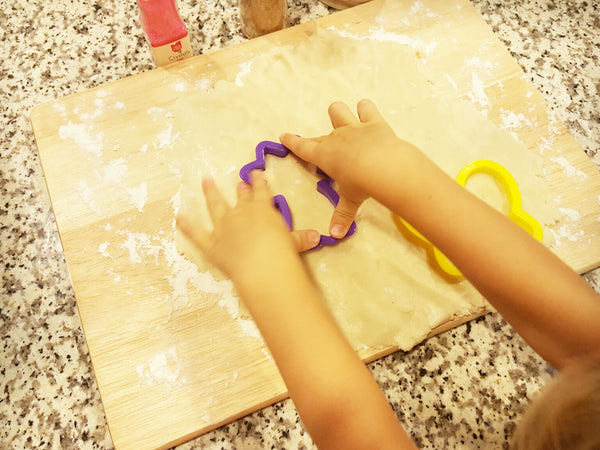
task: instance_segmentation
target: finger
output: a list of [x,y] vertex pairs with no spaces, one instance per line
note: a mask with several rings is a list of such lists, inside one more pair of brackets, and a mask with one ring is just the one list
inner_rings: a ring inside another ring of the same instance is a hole
[[357,119],[350,109],[345,103],[341,102],[333,102],[329,107],[328,111],[333,127],[336,128],[343,126],[352,125],[359,123]]
[[311,249],[318,245],[320,241],[320,234],[315,230],[293,230],[290,234],[294,243],[297,252],[300,253]]
[[238,202],[241,202],[251,200],[253,196],[252,186],[248,183],[247,183],[243,181],[238,184],[237,189]]
[[227,211],[229,207],[216,186],[212,178],[204,178],[202,181],[202,186],[206,201],[207,207],[213,223],[220,221]]
[[289,133],[285,133],[280,136],[280,142],[297,156],[304,160],[318,165],[317,161],[318,153],[316,149],[319,142],[323,141],[323,137],[311,138],[312,139],[303,138]]
[[361,204],[361,202],[357,202],[341,197],[338,204],[335,209],[330,224],[330,234],[337,239],[343,238],[347,233],[352,223]]
[[210,239],[210,233],[198,226],[191,223],[187,217],[179,214],[176,218],[176,225],[185,236],[189,239],[203,252],[205,252],[206,246]]
[[250,181],[252,186],[253,194],[255,199],[263,201],[268,200],[270,201],[272,196],[270,190],[268,186],[264,172],[260,170],[254,170],[250,172]]
[[383,119],[379,112],[375,103],[368,99],[362,99],[358,104],[357,109],[359,118],[361,122],[365,122],[383,120]]

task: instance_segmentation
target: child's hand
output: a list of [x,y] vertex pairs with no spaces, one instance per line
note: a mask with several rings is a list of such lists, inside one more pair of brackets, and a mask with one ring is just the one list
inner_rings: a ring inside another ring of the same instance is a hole
[[287,133],[279,137],[282,143],[299,157],[316,165],[337,181],[339,188],[340,200],[332,216],[330,227],[330,234],[338,239],[345,236],[362,202],[373,194],[372,186],[376,184],[381,170],[385,170],[391,160],[391,156],[407,149],[416,150],[413,146],[399,139],[381,116],[373,102],[369,100],[362,100],[358,105],[358,120],[345,103],[335,102],[329,108],[329,113],[334,130],[329,135],[313,138],[303,138]]
[[221,270],[234,281],[271,261],[276,261],[283,252],[295,253],[307,250],[318,244],[320,236],[317,231],[309,230],[289,232],[283,219],[272,203],[272,196],[262,172],[254,170],[251,174],[251,184],[242,182],[238,186],[238,204],[232,208],[228,205],[211,179],[203,179],[203,189],[207,205],[214,227],[212,232],[202,229],[182,216],[177,216],[177,226],[205,255],[209,261]]

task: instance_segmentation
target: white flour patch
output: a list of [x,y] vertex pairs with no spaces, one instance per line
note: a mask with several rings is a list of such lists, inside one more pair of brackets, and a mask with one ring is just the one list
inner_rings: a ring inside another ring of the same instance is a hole
[[118,283],[120,282],[122,278],[121,275],[115,272],[114,269],[109,269],[108,272],[113,278],[113,283]]
[[213,82],[211,79],[207,78],[201,78],[203,79],[196,80],[194,84],[194,89],[204,91],[210,91],[213,87]]
[[380,27],[371,27],[369,30],[369,35],[363,36],[358,36],[343,30],[339,30],[333,27],[327,28],[336,32],[342,37],[360,40],[374,40],[386,42],[394,42],[402,45],[406,45],[422,52],[428,57],[434,51],[437,46],[437,42],[426,43],[422,40],[413,38],[409,36],[389,32]]
[[493,63],[488,60],[483,60],[478,57],[473,57],[465,59],[465,65],[471,69],[471,70],[475,69],[481,72],[485,72],[486,74],[491,75],[493,70],[498,66],[498,63]]
[[126,188],[127,193],[129,194],[129,202],[136,207],[141,213],[148,200],[147,187],[147,182],[142,182],[141,184],[135,187]]
[[103,132],[95,133],[94,132],[92,125],[76,124],[70,121],[67,125],[61,125],[58,131],[59,137],[63,140],[72,140],[83,150],[97,157],[101,157],[103,149]]
[[248,62],[241,63],[240,66],[240,71],[237,75],[235,81],[235,85],[241,87],[244,85],[243,80],[243,78],[251,72],[253,61],[246,61]]
[[543,155],[545,152],[554,150],[554,139],[552,138],[542,137],[538,142],[538,147],[540,155]]
[[533,123],[522,113],[516,113],[507,110],[501,109],[500,112],[500,116],[502,123],[500,128],[510,130],[515,130],[520,129],[524,127],[532,127]]
[[262,340],[262,336],[258,328],[255,323],[252,319],[247,319],[239,318],[238,321],[244,335],[248,337],[252,337],[257,339]]
[[173,125],[169,124],[166,128],[159,132],[153,144],[154,149],[161,149],[172,145],[176,141],[179,136],[179,132],[173,135]]
[[54,103],[53,108],[60,113],[61,117],[66,117],[66,108],[64,104],[60,103]]
[[108,242],[104,242],[100,244],[99,245],[98,251],[103,257],[107,257],[112,258],[112,257],[108,251],[108,248],[110,244]]
[[78,194],[85,204],[95,213],[100,216],[103,215],[102,211],[97,205],[95,201],[94,190],[88,185],[87,180],[81,180],[78,185]]
[[157,107],[151,107],[147,109],[147,114],[150,115],[154,122],[158,122],[165,119],[166,118],[170,115],[169,111],[163,108]]
[[149,360],[144,364],[140,364],[136,366],[136,372],[140,380],[149,386],[156,384],[162,384],[166,386],[168,391],[185,383],[185,379],[181,375],[182,369],[182,365],[177,355],[176,347],[173,345],[163,351],[157,353]]
[[581,218],[581,214],[577,211],[572,209],[566,208],[559,208],[559,210],[562,214],[566,216],[572,221],[577,221]]
[[181,80],[180,80],[173,84],[173,86],[174,90],[178,92],[185,92],[186,90],[186,85],[185,81]]
[[102,173],[100,176],[95,170],[97,177],[98,175],[107,186],[113,184],[117,185],[121,183],[126,176],[128,171],[126,160],[122,158],[110,160],[108,164],[102,167]]
[[105,187],[118,186],[126,191],[128,195],[128,201],[141,212],[148,200],[147,189],[147,183],[143,182],[136,186],[131,187],[126,185],[124,181],[127,176],[128,172],[127,162],[125,158],[117,158],[109,161],[106,165],[94,170],[94,173],[98,179]]
[[448,74],[444,74],[444,76],[449,83],[453,88],[455,90],[459,89],[458,88],[456,83],[454,79]]
[[437,14],[432,12],[431,8],[426,7],[422,1],[416,0],[411,6],[409,13],[410,16],[424,16],[430,18],[438,18],[441,17]]
[[158,258],[159,254],[162,249],[161,246],[153,244],[151,236],[145,233],[129,232],[122,231],[117,234],[125,235],[126,239],[124,243],[120,244],[120,247],[128,251],[129,255],[130,261],[134,263],[143,263],[142,257],[146,258],[151,257],[153,258],[155,263],[158,263]]
[[[479,78],[477,74],[472,73],[472,91],[467,94],[471,102],[483,108],[490,107],[491,103],[485,92],[485,87],[483,81]],[[487,110],[484,110],[485,115],[487,116]]]
[[181,208],[182,203],[181,186],[180,186],[177,192],[169,201],[170,204],[173,210],[175,218],[177,216]]
[[559,227],[549,229],[553,235],[555,242],[555,247],[560,247],[565,239],[572,242],[577,242],[581,240],[585,235],[584,231],[577,226],[573,224],[566,224]]
[[572,165],[566,158],[562,157],[553,157],[549,159],[555,163],[559,165],[563,170],[567,176],[572,177],[578,177],[582,181],[587,179],[587,175],[583,172]]
[[273,360],[272,356],[266,347],[263,347],[261,350],[261,351],[267,360]]

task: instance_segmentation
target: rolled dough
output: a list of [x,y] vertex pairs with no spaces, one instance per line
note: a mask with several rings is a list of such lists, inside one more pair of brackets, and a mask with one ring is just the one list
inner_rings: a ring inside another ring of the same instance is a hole
[[[547,187],[541,175],[542,161],[509,133],[499,129],[466,100],[447,101],[438,96],[417,49],[390,39],[356,38],[334,30],[320,30],[297,47],[278,48],[270,54],[251,57],[242,64],[235,79],[199,83],[204,87],[179,100],[174,111],[174,132],[179,134],[172,168],[181,178],[182,208],[194,214],[199,223],[210,226],[198,181],[202,175],[212,175],[228,199],[233,203],[239,168],[253,159],[255,146],[262,140],[275,140],[284,130],[311,137],[332,131],[326,108],[332,101],[341,100],[353,106],[362,98],[371,98],[398,135],[422,149],[447,173],[455,177],[462,167],[476,159],[490,159],[503,165],[511,172],[521,187],[524,209],[544,224],[551,224],[557,216]],[[467,316],[488,309],[487,303],[467,281],[451,283],[434,268],[425,250],[410,240],[397,229],[388,210],[372,199],[363,204],[357,218],[358,230],[355,236],[336,246],[306,254],[304,258],[331,311],[355,348],[396,346],[408,350],[425,338],[431,330],[460,316]],[[322,234],[327,232],[332,206],[315,189],[318,178],[314,169],[290,156],[283,159],[268,156],[266,174],[274,193],[285,194],[292,212],[295,228],[317,228]],[[499,209],[503,209],[503,194],[492,179],[474,177],[467,187]],[[201,270],[211,270],[199,255],[179,236],[179,250],[191,256]]]

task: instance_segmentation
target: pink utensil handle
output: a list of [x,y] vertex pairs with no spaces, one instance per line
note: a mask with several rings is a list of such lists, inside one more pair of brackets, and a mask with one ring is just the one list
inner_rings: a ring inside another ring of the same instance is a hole
[[140,21],[145,32],[152,47],[158,47],[173,43],[186,37],[188,33],[185,24],[179,15],[175,2],[175,0],[136,0],[140,10]]

